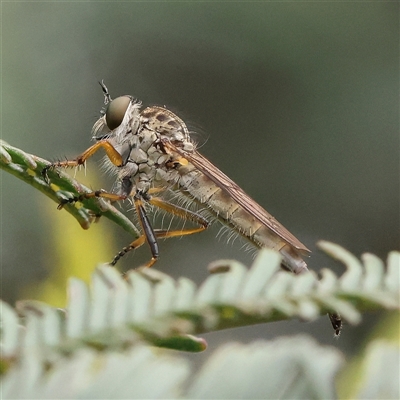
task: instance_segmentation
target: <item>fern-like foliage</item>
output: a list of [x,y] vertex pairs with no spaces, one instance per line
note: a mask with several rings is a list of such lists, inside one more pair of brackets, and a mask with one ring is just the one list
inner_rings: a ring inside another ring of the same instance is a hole
[[[0,140],[0,168],[22,180],[50,198],[58,204],[63,200],[79,196],[80,194],[92,192],[93,191],[77,181],[61,170],[48,169],[47,174],[50,183],[50,186],[42,174],[43,169],[50,164],[50,162],[34,155],[29,154]],[[133,223],[123,214],[108,202],[98,198],[93,199],[85,199],[75,204],[66,204],[62,207],[73,216],[84,229],[88,229],[92,223],[101,216],[103,216],[113,221],[135,237],[139,237],[140,233]]]
[[132,270],[123,278],[116,269],[105,265],[97,268],[92,278],[91,291],[83,281],[72,278],[69,284],[69,301],[66,311],[61,311],[38,302],[24,301],[17,303],[18,313],[22,315],[25,327],[21,336],[20,320],[14,310],[6,304],[2,305],[3,331],[3,355],[10,359],[17,359],[21,349],[34,344],[44,356],[54,352],[71,353],[89,345],[95,348],[125,348],[143,339],[155,345],[198,352],[206,347],[201,339],[189,336],[222,329],[294,318],[309,321],[329,312],[338,312],[348,323],[359,323],[363,309],[399,309],[399,253],[390,253],[386,272],[383,262],[371,254],[363,255],[364,265],[348,252],[336,245],[321,241],[320,247],[345,263],[347,270],[339,279],[329,270],[322,270],[322,277],[319,281],[313,272],[298,276],[280,270],[280,257],[278,253],[268,250],[262,250],[249,270],[236,261],[221,261],[213,266],[213,274],[198,288],[191,280],[184,278],[175,281],[170,277],[153,269]]
[[334,399],[334,375],[343,362],[343,357],[337,350],[320,346],[313,340],[304,336],[289,338],[283,338],[271,342],[259,341],[249,345],[243,345],[232,343],[222,346],[194,376],[187,360],[167,352],[156,352],[148,346],[136,345],[124,353],[112,352],[99,353],[91,349],[80,350],[71,357],[55,360],[51,369],[43,370],[40,366],[40,361],[33,352],[29,352],[21,363],[6,376],[2,383],[2,399],[16,398],[41,399],[158,399],[275,399],[279,398],[296,399]]
[[[213,273],[199,288],[185,277],[177,281],[155,270],[130,271],[124,280],[114,268],[102,265],[94,273],[90,289],[82,281],[71,279],[69,287],[69,303],[66,310],[55,309],[44,304],[28,301],[20,302],[15,310],[4,302],[1,307],[2,338],[3,398],[271,398],[334,398],[333,377],[344,360],[338,351],[317,345],[313,340],[303,337],[283,338],[273,342],[257,342],[247,346],[229,344],[219,350],[189,383],[190,366],[183,360],[145,346],[146,342],[160,346],[193,351],[204,350],[205,341],[191,335],[232,327],[291,318],[310,320],[328,312],[338,312],[350,323],[359,323],[361,310],[380,309],[399,309],[399,252],[390,252],[386,270],[382,261],[370,254],[363,255],[363,264],[339,246],[322,241],[318,246],[346,264],[346,271],[339,279],[328,270],[323,271],[319,281],[313,273],[297,276],[280,270],[280,256],[273,251],[262,250],[249,270],[236,261],[221,261],[212,266]],[[373,348],[373,361],[382,360],[389,350],[385,343]],[[382,387],[368,383],[359,393],[381,392]]]

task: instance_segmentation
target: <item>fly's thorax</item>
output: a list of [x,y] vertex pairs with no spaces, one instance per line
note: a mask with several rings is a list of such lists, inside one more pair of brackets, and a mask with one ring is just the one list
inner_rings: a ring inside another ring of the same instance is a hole
[[177,116],[169,110],[162,107],[156,106],[152,106],[144,109],[141,113],[141,122],[143,125],[156,132],[161,136],[166,137],[172,141],[185,141],[189,139],[189,135],[188,130],[185,123]]
[[180,118],[169,110],[165,108],[157,106],[152,106],[144,109],[141,113],[141,124],[151,130],[157,133],[160,139],[166,139],[186,151],[193,152],[195,147],[191,140],[187,126]]
[[118,177],[117,188],[125,189],[129,187],[125,182],[129,179],[132,183],[130,193],[120,193],[127,195],[133,194],[137,191],[144,193],[148,191],[151,187],[156,187],[170,185],[177,180],[178,172],[174,169],[172,161],[176,155],[166,152],[164,148],[160,144],[160,138],[157,132],[153,131],[146,125],[139,128],[138,132],[135,136],[135,139],[130,141],[132,148],[130,149],[129,156],[124,164],[117,168],[118,172]]

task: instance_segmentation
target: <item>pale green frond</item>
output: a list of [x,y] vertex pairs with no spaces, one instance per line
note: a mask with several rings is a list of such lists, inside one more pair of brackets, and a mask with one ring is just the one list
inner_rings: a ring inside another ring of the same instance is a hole
[[305,336],[296,336],[291,338],[284,337],[269,342],[257,341],[249,345],[244,345],[237,343],[230,343],[220,347],[205,364],[194,378],[194,382],[190,385],[186,398],[197,399],[331,399],[335,397],[333,382],[335,374],[344,360],[340,352],[332,348],[319,346],[314,340]]
[[[46,172],[51,183],[49,185],[42,174],[43,169],[50,164],[50,162],[34,155],[29,154],[0,140],[0,168],[22,180],[50,198],[58,204],[63,200],[78,196],[83,193],[88,193],[93,191],[72,178],[66,173],[59,169],[50,169]],[[122,213],[108,202],[98,198],[92,199],[85,199],[75,204],[66,204],[62,207],[73,216],[84,229],[88,229],[90,226],[98,217],[103,216],[113,221],[135,237],[139,237],[140,233],[133,223]]]
[[400,258],[398,253],[392,252],[389,257],[388,272],[383,272],[381,263],[369,255],[362,258],[367,261],[366,266],[355,260],[347,251],[336,245],[325,242],[319,244],[335,257],[347,263],[345,273],[338,278],[328,271],[323,272],[321,281],[313,272],[299,276],[280,270],[280,257],[272,250],[262,250],[249,270],[236,261],[223,260],[213,266],[223,265],[226,272],[212,273],[199,288],[185,277],[176,281],[167,275],[153,269],[132,270],[123,278],[115,268],[106,265],[98,267],[94,273],[90,287],[75,278],[70,280],[68,305],[65,313],[38,302],[27,301],[18,303],[18,313],[24,317],[20,322],[26,327],[19,337],[18,347],[11,349],[16,345],[11,339],[16,329],[16,317],[8,305],[4,306],[4,336],[7,340],[6,348],[10,356],[17,356],[21,348],[36,348],[48,363],[54,353],[71,353],[89,345],[98,349],[123,349],[143,340],[159,346],[199,352],[205,348],[204,341],[191,335],[234,327],[294,318],[306,321],[311,321],[329,312],[338,313],[349,323],[355,324],[361,321],[361,311],[377,309],[399,309],[399,282],[396,278],[396,264]]
[[10,371],[2,380],[2,398],[56,399],[124,399],[163,398],[186,399],[274,399],[278,398],[295,399],[335,399],[334,378],[344,359],[340,352],[332,348],[318,345],[314,340],[305,336],[298,336],[290,338],[282,338],[269,342],[260,340],[248,345],[229,343],[216,350],[196,374],[191,375],[191,367],[187,360],[169,352],[139,344],[124,352],[98,352],[92,349],[81,349],[69,357],[57,359],[50,368],[42,364],[35,353],[26,354],[18,365]]
[[358,393],[353,397],[361,400],[368,399],[400,399],[400,386],[399,382],[400,372],[400,349],[398,345],[382,340],[376,340],[369,344],[362,367],[363,372]]
[[22,358],[20,364],[11,370],[2,381],[2,399],[62,399],[114,399],[129,398],[134,399],[153,398],[175,398],[183,382],[189,374],[189,367],[185,360],[165,354],[161,354],[150,347],[141,345],[133,347],[130,351],[122,353],[117,352],[99,353],[92,349],[81,349],[72,356],[56,360],[50,369],[43,365],[33,351]]

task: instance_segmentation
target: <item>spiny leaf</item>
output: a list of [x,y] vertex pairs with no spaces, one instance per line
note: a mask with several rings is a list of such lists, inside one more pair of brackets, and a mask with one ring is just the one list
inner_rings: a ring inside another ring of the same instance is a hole
[[137,398],[174,398],[178,388],[187,377],[189,372],[189,367],[186,361],[163,354],[158,354],[148,347],[144,346],[136,346],[126,353],[111,353],[99,355],[99,353],[91,349],[82,349],[70,357],[55,360],[51,368],[42,364],[35,353],[31,352],[23,357],[19,365],[12,369],[2,381],[2,398],[56,399],[63,398],[67,399],[80,398],[106,399]]
[[[43,169],[51,163],[39,157],[24,152],[0,140],[0,167],[38,190],[59,204],[61,200],[79,196],[80,194],[92,192],[92,190],[83,185],[62,171],[58,170],[49,169],[47,174],[51,185],[47,183],[42,174]],[[135,237],[139,237],[140,233],[135,226],[128,218],[109,203],[100,198],[84,199],[80,202],[76,204],[66,204],[62,207],[73,216],[84,229],[88,229],[92,223],[100,216],[104,216],[116,223]]]
[[335,349],[318,345],[314,340],[304,336],[290,338],[281,338],[270,342],[258,341],[248,345],[229,343],[219,348],[194,376],[190,376],[191,369],[189,363],[177,355],[138,344],[128,351],[99,353],[91,349],[81,349],[69,357],[55,360],[51,367],[41,364],[35,352],[27,353],[16,367],[12,369],[2,381],[2,397],[9,398],[51,399],[57,398],[138,399],[148,398],[205,399],[255,398],[333,399],[335,395],[334,388],[334,376],[343,362],[343,356]]
[[262,399],[330,399],[334,398],[333,378],[343,361],[342,355],[336,350],[332,348],[316,346],[315,341],[303,335],[291,338],[280,338],[270,342],[257,341],[249,345],[242,345],[238,343],[229,343],[218,349],[202,368],[187,392],[187,398],[194,399],[231,399],[235,398]]
[[270,250],[261,250],[252,267],[248,270],[238,262],[223,260],[220,265],[229,266],[229,272],[212,274],[198,289],[193,282],[185,278],[175,281],[170,277],[153,269],[128,272],[124,280],[114,268],[107,266],[98,267],[92,278],[91,291],[82,281],[71,279],[69,287],[69,303],[65,314],[41,303],[25,301],[18,304],[19,313],[24,316],[25,331],[21,332],[18,342],[11,340],[16,330],[16,317],[8,305],[3,308],[4,322],[3,335],[7,357],[17,358],[22,348],[35,348],[47,363],[55,355],[70,354],[83,347],[91,346],[97,349],[123,349],[143,340],[161,346],[194,351],[204,350],[205,342],[189,335],[194,335],[228,328],[295,318],[309,321],[329,312],[337,312],[350,323],[355,324],[361,320],[361,311],[373,309],[399,309],[399,281],[396,276],[400,258],[399,253],[393,252],[389,255],[387,273],[383,273],[381,263],[371,263],[370,256],[362,258],[369,260],[367,267],[355,261],[345,249],[323,241],[320,246],[329,251],[333,256],[346,262],[347,271],[339,278],[327,271],[323,272],[321,281],[312,272],[298,276],[280,270],[280,256]]
[[385,341],[375,341],[369,345],[367,352],[367,356],[365,360],[365,375],[363,379],[362,387],[357,397],[359,399],[371,398],[380,399],[400,398],[399,378],[400,366],[399,368],[400,352],[399,346]]

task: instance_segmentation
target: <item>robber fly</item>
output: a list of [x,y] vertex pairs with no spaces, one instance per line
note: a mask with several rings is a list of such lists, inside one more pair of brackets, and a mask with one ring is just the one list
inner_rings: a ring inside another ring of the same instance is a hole
[[[104,149],[110,169],[117,175],[115,190],[111,193],[101,190],[83,194],[79,197],[62,200],[59,209],[63,204],[75,202],[83,198],[101,197],[112,201],[131,200],[136,210],[142,231],[142,235],[120,251],[110,263],[114,266],[122,256],[147,242],[150,248],[152,256],[146,266],[150,267],[156,262],[159,255],[158,239],[180,236],[201,232],[209,226],[209,220],[200,213],[166,200],[163,194],[171,190],[187,199],[204,207],[212,219],[216,219],[245,238],[257,247],[274,249],[281,254],[283,267],[297,274],[308,271],[307,265],[303,259],[311,251],[265,210],[252,199],[234,182],[198,152],[185,123],[176,115],[164,107],[152,106],[141,110],[141,102],[128,95],[122,96],[112,100],[104,83],[100,82],[103,91],[105,108],[91,130],[95,143],[74,160],[55,162],[44,168],[43,174],[46,178],[49,168],[64,167],[75,167],[85,164],[86,160],[99,150]],[[196,223],[197,227],[190,229],[166,230],[153,228],[146,211],[148,204],[173,215]],[[340,333],[342,323],[339,314],[329,314],[330,319],[337,335]]]
[[[307,265],[302,258],[311,251],[265,210],[246,194],[240,187],[197,151],[186,124],[177,116],[165,107],[153,106],[141,110],[141,102],[127,95],[112,100],[106,86],[101,82],[105,107],[92,129],[92,136],[96,143],[75,159],[52,163],[43,170],[43,175],[47,176],[47,169],[58,167],[74,167],[85,164],[86,160],[100,149],[105,151],[110,168],[117,176],[114,192],[96,191],[84,194],[85,198],[100,197],[115,201],[130,199],[135,207],[143,233],[115,256],[111,264],[115,265],[123,255],[147,242],[153,258],[145,265],[149,267],[155,263],[159,255],[157,239],[193,234],[205,230],[209,225],[209,219],[187,207],[183,207],[165,199],[163,192],[172,190],[207,209],[208,214],[247,239],[258,248],[267,247],[281,252],[283,266],[297,274],[307,270]],[[194,222],[198,226],[191,229],[168,230],[154,229],[146,213],[146,205],[154,206],[180,218]],[[77,201],[77,198],[64,200],[60,204]]]

